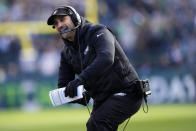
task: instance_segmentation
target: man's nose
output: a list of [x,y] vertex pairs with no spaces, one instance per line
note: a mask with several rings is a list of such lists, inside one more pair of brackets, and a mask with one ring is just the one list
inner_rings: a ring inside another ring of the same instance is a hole
[[63,27],[63,23],[62,22],[58,22],[57,28],[61,29]]

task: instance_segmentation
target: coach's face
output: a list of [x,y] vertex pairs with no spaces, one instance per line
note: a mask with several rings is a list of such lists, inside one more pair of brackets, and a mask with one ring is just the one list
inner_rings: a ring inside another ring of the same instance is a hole
[[[59,16],[61,15],[57,16],[54,20],[54,26],[56,30],[60,33],[60,31],[69,29],[73,29],[75,27],[72,21],[70,16],[66,15],[66,16],[63,15]],[[61,37],[70,41],[74,41],[75,31],[76,30],[65,33],[61,34]]]

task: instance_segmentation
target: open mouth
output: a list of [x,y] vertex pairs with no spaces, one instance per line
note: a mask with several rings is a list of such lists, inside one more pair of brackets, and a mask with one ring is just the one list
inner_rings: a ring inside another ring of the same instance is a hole
[[68,29],[68,27],[61,29],[60,32],[64,32],[63,31]]
[[65,28],[61,30],[60,29],[60,34],[68,33],[72,30],[68,28],[68,27],[66,28]]

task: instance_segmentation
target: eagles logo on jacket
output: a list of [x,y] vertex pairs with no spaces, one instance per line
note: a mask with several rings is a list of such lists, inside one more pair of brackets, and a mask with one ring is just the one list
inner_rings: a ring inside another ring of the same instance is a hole
[[85,18],[81,17],[82,21],[81,26],[77,29],[73,44],[65,39],[64,41],[65,45],[63,50],[61,53],[61,58],[59,70],[58,88],[65,87],[68,83],[70,81],[74,79],[76,74],[85,81],[84,87],[88,92],[91,97],[96,101],[103,101],[109,96],[131,86],[132,82],[139,79],[137,74],[135,70],[129,61],[119,44],[115,37],[109,29],[103,25],[99,24],[93,24],[86,20]]

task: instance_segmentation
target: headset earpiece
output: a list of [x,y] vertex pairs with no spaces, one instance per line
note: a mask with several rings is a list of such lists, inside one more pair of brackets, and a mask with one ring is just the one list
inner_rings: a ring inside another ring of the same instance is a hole
[[64,8],[68,10],[69,12],[69,14],[71,18],[73,23],[74,23],[75,27],[79,27],[81,23],[81,19],[80,16],[74,8],[70,6],[65,6]]

